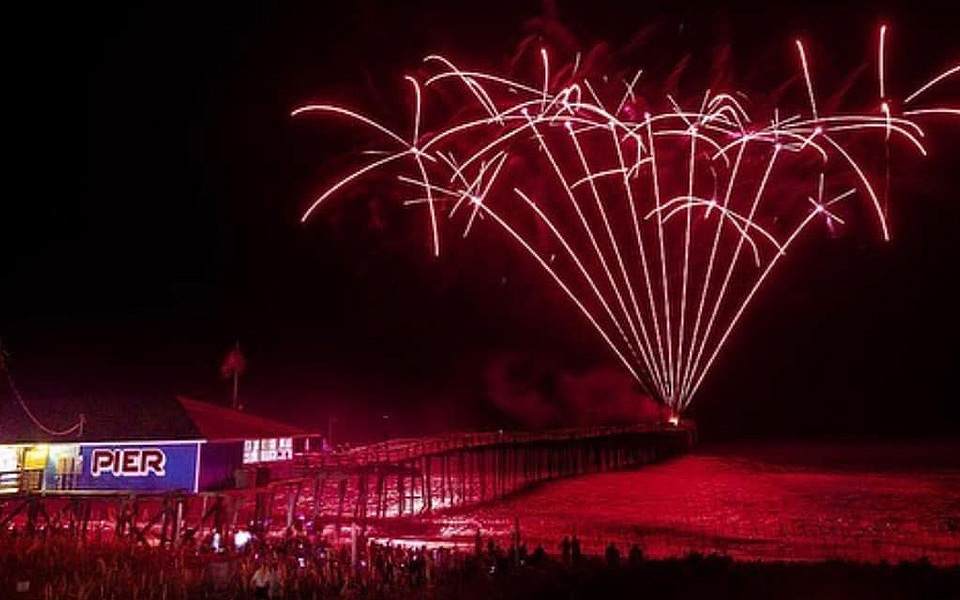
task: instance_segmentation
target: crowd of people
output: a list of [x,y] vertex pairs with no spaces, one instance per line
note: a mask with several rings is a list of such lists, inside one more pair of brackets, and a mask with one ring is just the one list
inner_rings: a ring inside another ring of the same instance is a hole
[[[542,548],[528,557],[524,545],[514,545],[506,552],[491,540],[485,546],[478,531],[474,552],[465,552],[453,547],[411,546],[360,540],[336,546],[291,530],[284,538],[252,539],[242,545],[209,538],[200,543],[187,542],[174,547],[151,546],[97,536],[96,542],[55,535],[23,536],[8,533],[0,536],[0,597],[27,598],[94,600],[183,600],[197,598],[317,599],[322,598],[403,598],[427,593],[459,584],[467,572],[495,573],[536,560],[545,560],[546,554]],[[565,541],[567,561],[578,551],[578,544]]]
[[635,544],[623,553],[611,543],[602,557],[584,556],[576,536],[563,539],[552,552],[540,546],[528,551],[517,530],[505,547],[477,532],[470,548],[413,546],[353,538],[352,543],[336,546],[297,532],[271,539],[251,538],[246,544],[220,544],[211,539],[163,547],[102,538],[87,541],[65,536],[0,534],[0,598],[14,600],[234,600],[255,599],[314,600],[330,598],[398,600],[404,598],[444,599],[517,598],[636,598],[638,592],[678,598],[701,598],[707,591],[712,598],[816,597],[808,594],[822,589],[846,598],[908,598],[919,583],[929,598],[950,598],[950,590],[960,589],[960,569],[944,569],[921,563],[894,566],[847,563],[822,563],[814,567],[787,563],[738,563],[727,557],[691,555],[682,559],[649,561]]

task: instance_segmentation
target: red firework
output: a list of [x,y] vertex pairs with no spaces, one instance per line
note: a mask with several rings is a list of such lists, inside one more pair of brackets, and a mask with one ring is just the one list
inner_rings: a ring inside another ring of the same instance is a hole
[[[434,255],[440,255],[442,221],[459,221],[465,238],[480,220],[493,226],[534,261],[574,305],[643,388],[679,414],[689,405],[732,331],[770,273],[814,221],[823,221],[830,229],[845,224],[842,209],[856,195],[863,197],[885,240],[890,234],[881,196],[852,148],[853,133],[874,132],[870,148],[881,148],[889,158],[890,143],[900,143],[926,156],[919,118],[929,115],[960,116],[960,109],[948,107],[908,108],[935,85],[960,73],[960,64],[938,75],[897,104],[890,101],[885,85],[885,25],[879,30],[877,106],[865,112],[824,114],[818,110],[817,95],[802,41],[795,41],[808,104],[788,109],[761,104],[740,91],[706,90],[696,100],[679,102],[672,96],[639,93],[640,70],[617,91],[603,84],[599,93],[577,59],[552,77],[548,52],[541,49],[542,79],[530,84],[490,73],[462,70],[440,55],[425,58],[426,65],[437,70],[423,82],[407,75],[415,106],[411,131],[406,137],[355,111],[331,104],[311,104],[293,110],[293,116],[317,113],[342,116],[381,133],[392,149],[367,151],[377,157],[329,186],[302,215],[305,222],[323,201],[362,178],[385,170],[399,189],[410,192],[403,203],[425,208]],[[423,88],[454,87],[460,104],[440,127],[423,132]]]

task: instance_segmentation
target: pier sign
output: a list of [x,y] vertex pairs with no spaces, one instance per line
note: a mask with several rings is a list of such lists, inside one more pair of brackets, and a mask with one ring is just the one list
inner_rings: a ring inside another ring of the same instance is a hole
[[91,444],[82,444],[80,448],[81,470],[77,488],[93,490],[170,491],[180,490],[192,492],[196,490],[200,442],[190,442]]

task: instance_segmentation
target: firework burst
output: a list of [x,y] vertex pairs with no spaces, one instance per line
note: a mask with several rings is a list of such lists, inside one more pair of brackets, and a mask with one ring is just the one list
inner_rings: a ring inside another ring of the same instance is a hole
[[[960,116],[960,109],[949,107],[914,108],[936,85],[960,73],[960,64],[939,74],[898,103],[887,95],[884,25],[879,31],[877,61],[878,96],[874,106],[863,112],[826,114],[818,106],[818,95],[802,40],[795,43],[806,104],[782,108],[735,90],[703,90],[699,96],[678,101],[672,94],[641,91],[642,71],[614,80],[587,76],[579,57],[552,73],[548,51],[540,49],[536,83],[460,68],[443,56],[426,57],[427,77],[406,77],[414,102],[413,123],[404,135],[356,111],[330,104],[310,104],[293,110],[293,116],[316,114],[345,117],[380,134],[389,147],[367,150],[372,159],[329,186],[303,213],[305,222],[323,202],[365,176],[387,175],[407,206],[424,209],[432,252],[439,257],[446,223],[466,238],[477,225],[499,229],[504,239],[527,255],[572,303],[617,358],[647,392],[679,413],[689,405],[727,340],[766,279],[801,236],[819,222],[832,231],[853,216],[870,215],[883,239],[890,237],[885,201],[886,189],[873,183],[869,162],[880,150],[888,173],[892,143],[926,155],[921,118],[932,115]],[[430,115],[423,111],[425,90],[442,89],[444,98],[454,94],[457,105]],[[426,130],[424,122],[443,122]]]

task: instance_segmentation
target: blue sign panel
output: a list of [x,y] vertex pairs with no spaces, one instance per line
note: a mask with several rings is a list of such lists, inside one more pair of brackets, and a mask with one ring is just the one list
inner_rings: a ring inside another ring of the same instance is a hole
[[99,490],[165,491],[181,490],[195,491],[200,443],[196,442],[187,443],[141,444],[83,444],[80,448],[82,467],[76,489]]

